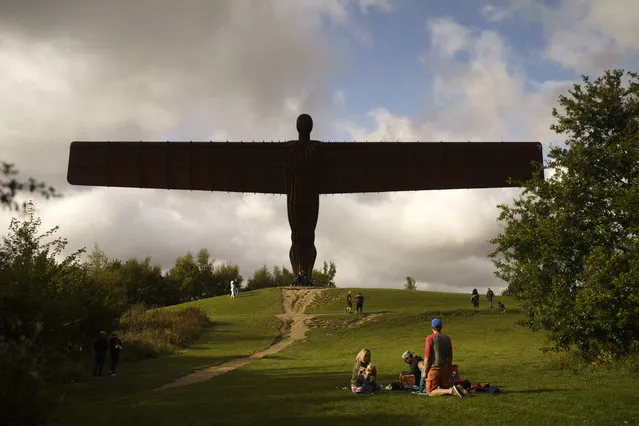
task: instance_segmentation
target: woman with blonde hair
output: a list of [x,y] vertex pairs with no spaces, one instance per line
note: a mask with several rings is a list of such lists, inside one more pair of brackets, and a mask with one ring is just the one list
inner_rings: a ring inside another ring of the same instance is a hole
[[375,393],[380,389],[376,382],[377,370],[375,364],[371,362],[371,350],[364,348],[357,354],[351,380],[351,391],[354,393]]

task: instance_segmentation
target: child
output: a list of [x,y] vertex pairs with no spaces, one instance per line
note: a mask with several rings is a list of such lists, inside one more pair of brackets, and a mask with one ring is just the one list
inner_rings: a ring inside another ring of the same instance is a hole
[[380,388],[376,382],[377,370],[376,365],[371,361],[366,368],[361,368],[360,371],[361,377],[363,378],[363,382],[361,386],[355,390],[355,393],[366,394],[373,394],[378,392]]

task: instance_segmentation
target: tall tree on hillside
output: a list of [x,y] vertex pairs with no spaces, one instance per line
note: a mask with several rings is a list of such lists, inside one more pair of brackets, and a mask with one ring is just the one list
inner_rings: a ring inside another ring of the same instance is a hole
[[218,286],[215,295],[230,294],[230,282],[233,281],[241,288],[243,282],[243,278],[240,273],[239,266],[234,264],[229,263],[225,263],[216,266],[215,273],[217,278]]
[[288,270],[285,266],[279,267],[274,265],[273,269],[273,273],[274,279],[277,285],[283,286],[287,286],[292,284],[294,280],[294,277],[292,272]]
[[335,263],[332,260],[329,264],[324,260],[323,265],[321,270],[314,269],[313,274],[313,286],[318,287],[334,288],[336,287],[335,283],[336,267]]
[[41,181],[31,178],[24,180],[18,178],[19,173],[14,164],[4,162],[0,162],[0,206],[13,210],[20,210],[20,206],[25,213],[27,209],[27,202],[22,203],[22,206],[15,201],[16,195],[20,192],[27,192],[37,194],[47,199],[61,196],[54,188]]
[[416,290],[416,283],[415,279],[411,276],[407,276],[406,278],[405,289],[408,290]]
[[265,264],[263,267],[255,271],[252,277],[248,281],[247,286],[247,290],[253,290],[270,287],[277,287],[278,283],[275,279],[275,277],[271,271],[270,272]]
[[179,290],[180,294],[180,300],[183,302],[192,300],[196,300],[200,298],[204,290],[203,286],[198,282],[199,278],[199,268],[192,254],[190,252],[183,256],[178,258],[175,264],[168,272],[166,276]]
[[161,306],[178,302],[177,292],[169,290],[170,284],[166,283],[159,265],[151,265],[151,257],[147,257],[142,261],[132,257],[123,263],[119,262],[110,262],[109,272],[115,275],[120,286],[127,296],[129,304],[135,304],[140,303],[149,306]]
[[511,205],[500,205],[500,220],[506,228],[491,242],[497,246],[491,256],[497,269],[496,275],[508,284],[508,291],[535,319],[527,323],[534,329],[546,330],[554,348],[577,348],[584,355],[606,359],[628,353],[639,338],[639,74],[615,69],[592,81],[584,75],[582,85],[575,84],[568,94],[559,97],[559,109],[552,108],[556,121],[550,128],[566,138],[566,145],[552,148],[549,153],[547,167],[556,172],[546,180],[537,178],[526,183],[522,195]]

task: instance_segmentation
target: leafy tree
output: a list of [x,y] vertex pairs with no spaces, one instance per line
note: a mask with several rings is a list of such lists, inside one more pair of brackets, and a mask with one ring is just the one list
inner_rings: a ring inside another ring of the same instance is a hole
[[248,281],[247,286],[247,290],[253,290],[270,287],[277,287],[279,283],[277,282],[273,273],[264,265],[263,267],[255,271],[252,277]]
[[216,265],[214,259],[210,255],[207,249],[203,248],[198,251],[196,257],[189,253],[182,257],[178,258],[174,267],[167,273],[166,278],[174,286],[179,289],[181,301],[197,300],[206,297],[210,297],[218,295],[227,294],[230,290],[230,281],[234,280],[241,285],[243,279],[239,272],[239,266],[228,263]]
[[325,260],[321,270],[314,269],[313,274],[313,286],[318,287],[336,288],[334,280],[336,273],[336,267],[335,263],[331,261],[329,265]]
[[230,294],[230,282],[235,280],[235,284],[241,288],[243,282],[243,278],[240,274],[238,265],[227,263],[218,265],[215,269],[215,274],[217,281],[217,287],[215,291],[212,295]]
[[527,323],[531,328],[546,330],[554,349],[577,348],[582,355],[603,360],[626,354],[636,345],[639,335],[639,74],[614,69],[593,81],[584,75],[582,85],[575,84],[568,94],[559,96],[560,109],[554,108],[552,112],[557,121],[550,128],[567,139],[565,146],[554,147],[549,151],[547,167],[556,172],[546,180],[537,177],[525,183],[523,193],[512,205],[500,205],[499,221],[505,224],[503,231],[490,241],[497,246],[491,256],[497,269],[496,275],[508,284],[508,293],[519,300],[533,319]]
[[[47,199],[62,196],[52,187],[43,182],[38,181],[32,178],[23,181],[17,178],[18,172],[15,168],[14,164],[4,162],[0,162],[0,205],[4,208],[8,208],[11,210],[20,210],[20,206],[15,200],[16,195],[20,192],[26,192],[35,193],[40,195]],[[28,202],[22,203],[22,208],[26,213]]]
[[174,267],[169,270],[166,277],[179,289],[180,299],[182,302],[199,299],[204,290],[203,286],[199,281],[199,268],[192,254],[188,252],[186,255],[178,258]]
[[59,383],[73,373],[73,369],[82,369],[86,352],[80,349],[89,347],[97,330],[112,327],[122,312],[122,306],[116,303],[117,293],[88,277],[78,261],[83,249],[63,257],[67,242],[66,238],[54,238],[58,226],[39,235],[41,221],[35,214],[35,208],[31,202],[25,205],[26,218],[22,221],[14,218],[10,224],[8,234],[2,238],[0,247],[0,353],[0,411],[8,424],[34,424],[43,419],[51,401],[42,391],[47,385]]
[[416,284],[416,282],[414,278],[410,276],[407,276],[406,278],[405,289],[408,290],[415,290],[417,289]]
[[290,285],[293,283],[294,279],[293,273],[283,266],[282,267],[274,266],[273,269],[273,274],[276,284],[282,286],[286,285]]

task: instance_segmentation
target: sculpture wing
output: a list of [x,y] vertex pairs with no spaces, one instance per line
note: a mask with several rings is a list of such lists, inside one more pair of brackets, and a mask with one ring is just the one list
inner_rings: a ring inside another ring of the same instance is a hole
[[319,181],[319,192],[325,194],[379,192],[442,189],[507,187],[519,186],[515,183],[508,183],[509,178],[516,180],[526,180],[531,178],[535,170],[531,162],[542,162],[542,151],[540,142],[451,142],[443,143],[421,142],[380,143],[345,142],[343,143],[323,143]]
[[286,165],[287,151],[284,143],[198,142],[85,142],[77,141],[71,143],[67,179],[70,184],[78,185],[216,191],[286,194]]

